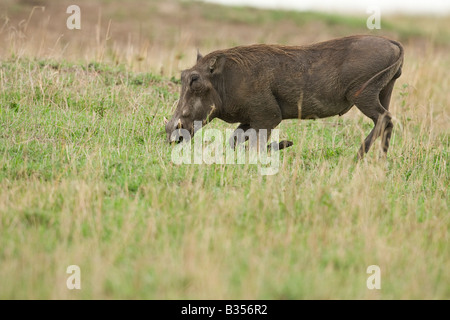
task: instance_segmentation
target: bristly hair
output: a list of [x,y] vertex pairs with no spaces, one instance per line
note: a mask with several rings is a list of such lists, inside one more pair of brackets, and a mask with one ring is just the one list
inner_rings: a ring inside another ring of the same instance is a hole
[[298,46],[271,45],[261,44],[256,44],[254,45],[244,46],[240,46],[228,49],[218,50],[210,53],[204,57],[207,59],[222,55],[234,62],[238,65],[242,67],[248,67],[260,61],[264,58],[268,56],[283,55],[290,58],[294,58],[298,55],[294,52],[303,49],[302,47]]

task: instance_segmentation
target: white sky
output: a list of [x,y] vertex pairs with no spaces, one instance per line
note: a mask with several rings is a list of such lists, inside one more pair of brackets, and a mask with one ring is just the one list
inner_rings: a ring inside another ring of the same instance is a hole
[[391,13],[420,14],[433,14],[446,15],[450,14],[450,0],[207,0],[205,1],[232,5],[242,5],[266,8],[308,10],[336,12],[348,12],[366,14],[367,9],[372,6],[378,6],[381,13]]

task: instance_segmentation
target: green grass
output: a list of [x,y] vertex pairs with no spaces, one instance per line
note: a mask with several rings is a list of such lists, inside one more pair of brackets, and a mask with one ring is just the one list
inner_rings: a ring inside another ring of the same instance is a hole
[[[448,172],[449,148],[448,131],[425,137],[418,122],[397,126],[388,160],[377,159],[377,151],[370,152],[366,162],[356,163],[354,157],[362,137],[369,132],[372,124],[361,117],[334,118],[315,121],[287,121],[280,126],[281,137],[292,139],[296,145],[280,152],[280,172],[273,176],[260,176],[256,165],[175,165],[170,161],[171,149],[164,141],[163,117],[171,115],[173,103],[177,100],[179,84],[159,76],[127,72],[124,68],[98,64],[73,64],[50,61],[17,60],[2,62],[0,136],[0,298],[245,298],[280,299],[325,298],[445,298],[450,296],[449,259]],[[378,264],[382,271],[382,290],[373,292],[366,288],[366,267]],[[82,290],[69,291],[66,287],[66,267],[72,264],[81,266]],[[223,129],[231,127],[217,120],[210,125]],[[395,101],[409,99],[411,95],[396,93]],[[414,139],[403,137],[406,130]]]

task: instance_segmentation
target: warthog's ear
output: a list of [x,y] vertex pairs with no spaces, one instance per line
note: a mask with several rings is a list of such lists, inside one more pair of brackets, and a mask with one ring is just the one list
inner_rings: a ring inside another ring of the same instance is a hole
[[202,57],[203,59],[203,57],[199,51],[199,49],[197,49],[197,63]]
[[222,72],[225,62],[225,56],[223,55],[217,55],[219,56],[212,57],[209,61],[209,70],[211,74],[218,74]]

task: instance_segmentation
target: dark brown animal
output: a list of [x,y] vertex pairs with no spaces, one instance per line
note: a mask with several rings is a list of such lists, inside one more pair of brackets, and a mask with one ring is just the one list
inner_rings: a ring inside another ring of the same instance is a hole
[[[180,140],[176,129],[187,129],[192,137],[195,132],[193,122],[199,120],[205,124],[216,117],[230,123],[240,123],[232,138],[236,140],[238,134],[252,128],[256,130],[267,129],[269,133],[284,119],[314,119],[346,114],[354,105],[374,122],[374,127],[363,143],[358,153],[359,159],[369,150],[374,140],[381,135],[383,151],[387,152],[393,126],[389,109],[391,95],[395,81],[401,74],[404,52],[400,43],[385,38],[372,36],[351,36],[305,46],[259,45],[242,46],[224,50],[215,51],[203,57],[198,53],[196,66],[181,73],[182,88],[179,102],[172,119],[166,123],[166,132],[169,140]],[[280,149],[293,143],[282,141]]]

